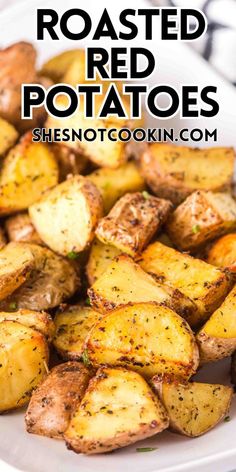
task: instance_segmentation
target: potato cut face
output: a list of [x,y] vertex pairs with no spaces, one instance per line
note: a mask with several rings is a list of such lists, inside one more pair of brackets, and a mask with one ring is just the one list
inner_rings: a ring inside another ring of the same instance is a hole
[[187,319],[196,308],[194,302],[185,296],[178,290],[166,285],[160,283],[147,273],[127,255],[122,254],[111,262],[105,271],[88,290],[90,301],[93,307],[102,313],[104,313],[117,307],[131,302],[136,303],[153,301],[159,304],[168,306],[180,314]]
[[128,193],[118,200],[107,216],[101,219],[96,230],[96,235],[103,243],[113,245],[122,251],[134,256],[140,253],[161,226],[165,222],[173,205],[168,201],[151,196],[147,192],[143,193]]
[[218,384],[211,384],[192,382],[187,383],[169,382],[161,381],[154,377],[151,382],[159,394],[159,396],[167,411],[170,421],[170,428],[177,432],[187,436],[194,437],[202,435],[212,428],[227,415],[231,403],[233,391],[230,387]]
[[33,223],[41,239],[54,251],[62,255],[68,255],[72,252],[80,252],[86,248],[91,242],[94,236],[94,231],[99,219],[102,215],[102,199],[100,194],[94,184],[87,179],[81,176],[75,176],[58,185],[39,201],[30,207],[29,212]]
[[0,119],[0,156],[4,156],[7,151],[13,146],[18,138],[19,135],[17,131],[14,127],[14,126],[9,123],[5,120],[1,118]]
[[212,312],[219,306],[228,292],[230,285],[230,281],[224,272],[199,259],[194,258],[186,254],[181,253],[172,248],[165,246],[159,242],[155,242],[147,247],[138,261],[142,268],[147,272],[155,275],[164,283],[168,283],[182,292],[186,296],[192,299],[197,306],[197,310],[193,312],[188,321],[191,326],[195,326],[207,319]]
[[233,354],[236,349],[236,285],[234,287],[225,299],[221,306],[213,313],[209,319],[201,329],[197,335],[197,339],[199,346],[201,361],[204,362],[215,361]]
[[36,434],[60,439],[67,428],[71,417],[74,410],[80,402],[84,394],[91,376],[90,372],[86,369],[82,363],[74,362],[68,362],[59,365],[53,368],[45,379],[37,388],[33,393],[25,416],[26,428],[28,432]]
[[98,322],[101,317],[101,314],[97,312],[90,307],[79,305],[75,305],[70,307],[63,312],[56,315],[54,319],[55,327],[56,330],[53,343],[58,352],[66,359],[80,359],[84,351],[84,343],[93,326]]
[[118,256],[122,252],[114,246],[110,245],[104,244],[96,238],[95,239],[92,244],[90,253],[86,269],[86,272],[89,284],[92,285],[105,271],[114,258]]
[[0,394],[0,412],[2,412],[20,407],[27,403],[33,390],[42,379],[46,372],[48,359],[48,350],[46,341],[43,335],[37,331],[23,325],[17,322],[9,321],[4,321],[0,323],[0,337],[1,341],[0,352],[0,381],[1,385]]
[[58,183],[58,168],[57,163],[53,154],[45,143],[32,143],[31,138],[31,131],[21,138],[20,142],[10,151],[4,160],[0,178],[0,215],[7,215],[25,209],[39,199],[44,192]]
[[148,385],[142,377],[136,373],[123,369],[102,368],[98,371],[96,375],[90,382],[87,390],[81,404],[75,412],[68,428],[65,434],[65,439],[68,447],[76,452],[83,452],[87,454],[100,453],[113,450],[133,443],[139,440],[155,435],[168,427],[168,418],[164,408],[159,400],[153,393]]
[[188,378],[196,371],[198,364],[198,349],[192,332],[187,323],[178,315],[168,308],[160,306],[154,303],[134,303],[115,310],[108,314],[97,323],[90,333],[86,344],[89,358],[93,365],[96,366],[107,364],[117,366],[125,366],[149,378],[155,374],[166,373],[172,374],[179,377]]
[[89,179],[95,184],[101,193],[103,198],[104,208],[104,213],[107,214],[119,198],[120,198],[128,192],[136,192],[141,191],[145,189],[145,184],[144,180],[139,172],[137,167],[134,162],[129,162],[116,169],[103,168],[95,171],[89,175]]
[[38,244],[43,244],[33,225],[28,213],[19,213],[8,218],[5,222],[5,229],[7,233],[9,240],[17,242],[20,241],[33,243]]
[[24,283],[29,276],[33,266],[34,258],[32,253],[29,247],[12,242],[6,245],[0,252],[0,300],[4,299],[13,292],[21,285]]
[[216,192],[220,191],[229,190],[233,179],[234,163],[234,149],[229,147],[222,147],[203,149],[197,149],[181,146],[177,146],[170,144],[155,143],[150,145],[146,151],[141,155],[140,162],[141,171],[149,186],[158,197],[166,198],[170,200],[175,204],[180,204],[189,195],[196,190],[208,190]]
[[236,234],[233,233],[223,236],[215,242],[214,242],[209,251],[207,257],[207,261],[208,263],[218,267],[224,268],[228,270],[234,275],[236,272]]
[[8,311],[8,307],[14,306],[17,309],[21,308],[24,309],[40,311],[55,307],[72,296],[80,287],[80,279],[73,264],[69,261],[54,253],[48,248],[33,244],[23,243],[11,243],[7,246],[14,245],[16,257],[18,253],[17,250],[22,248],[30,252],[32,259],[31,270],[25,282],[20,285],[18,289],[7,298],[2,301],[0,308],[3,311]]
[[26,310],[22,309],[17,311],[9,312],[0,312],[0,324],[4,321],[11,321],[19,323],[25,326],[40,332],[40,333],[44,335],[48,342],[52,340],[55,330],[54,322],[49,314],[45,312],[39,312],[30,310]]
[[172,214],[169,219],[167,226],[167,232],[172,240],[179,249],[189,251],[195,251],[209,241],[236,228],[236,203],[230,194],[206,192],[202,191],[197,191],[188,197]]
[[70,65],[76,60],[80,67],[81,74],[79,83],[84,82],[85,68],[85,53],[84,49],[74,49],[72,50],[68,50],[53,57],[43,64],[41,71],[41,75],[48,77],[56,82],[60,82],[67,70]]

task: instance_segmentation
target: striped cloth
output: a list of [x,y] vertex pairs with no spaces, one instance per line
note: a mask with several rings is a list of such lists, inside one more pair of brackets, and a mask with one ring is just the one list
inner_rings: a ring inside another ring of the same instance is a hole
[[189,44],[197,50],[205,59],[211,63],[213,67],[232,83],[236,86],[236,0],[191,0],[191,2],[188,0],[149,0],[153,5],[166,6],[180,6],[188,9],[188,7],[201,9],[205,14],[208,20],[208,27],[207,32],[204,37]]

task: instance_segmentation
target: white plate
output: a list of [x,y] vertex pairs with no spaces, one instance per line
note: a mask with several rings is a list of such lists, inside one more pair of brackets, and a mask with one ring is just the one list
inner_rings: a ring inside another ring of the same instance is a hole
[[[231,422],[223,422],[204,436],[196,439],[191,439],[167,432],[142,442],[145,446],[157,446],[157,450],[147,453],[137,453],[135,445],[111,454],[93,457],[77,455],[67,450],[63,442],[27,434],[24,429],[23,411],[0,416],[0,472],[19,470],[30,472],[41,472],[45,470],[52,472],[104,472],[119,472],[129,469],[140,472],[229,472],[236,468],[236,449],[235,440],[236,418],[236,408],[235,401],[231,413]],[[177,87],[184,83],[202,86],[210,84],[217,86],[220,105],[220,112],[216,118],[197,120],[180,120],[178,116],[163,123],[152,120],[147,121],[149,126],[173,127],[177,130],[183,127],[196,128],[218,128],[219,145],[236,145],[235,121],[236,115],[235,108],[236,92],[187,46],[176,42],[161,42],[156,38],[146,44],[140,39],[131,44],[122,42],[123,46],[139,45],[150,47],[157,55],[157,71],[151,78],[150,83],[168,83]],[[36,7],[53,7],[60,11],[76,6],[88,10],[97,19],[105,5],[114,18],[122,8],[146,6],[145,0],[120,0],[116,2],[107,0],[72,0],[52,2],[44,0],[22,2],[0,14],[0,46],[5,46],[12,42],[24,39],[35,42],[36,36]],[[199,378],[211,382],[227,382],[229,370],[229,363],[225,361],[209,367],[199,374]],[[36,43],[41,62],[50,56],[64,49],[79,46],[69,41],[49,41]],[[82,45],[88,45],[88,41],[83,41]],[[111,43],[107,42],[105,47],[110,47]],[[99,45],[105,45],[100,40]]]

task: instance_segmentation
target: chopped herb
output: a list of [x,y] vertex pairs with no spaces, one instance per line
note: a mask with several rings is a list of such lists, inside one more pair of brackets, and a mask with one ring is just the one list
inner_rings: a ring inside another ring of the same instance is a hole
[[200,230],[200,226],[196,224],[196,226],[195,224],[192,228],[192,232],[195,234],[199,232]]
[[76,259],[78,257],[78,253],[74,252],[75,251],[70,251],[67,255],[68,258],[72,260]]
[[137,450],[135,451],[140,452],[149,452],[153,451],[157,449],[156,447],[140,447],[135,449]]
[[224,419],[225,422],[229,422],[230,420],[230,416],[226,416]]
[[146,191],[143,191],[142,194],[145,199],[149,199],[150,198],[150,194]]
[[82,354],[81,357],[81,358],[83,362],[86,367],[90,365],[91,363],[89,359],[88,353],[87,349],[85,349]]
[[12,311],[17,309],[17,303],[15,302],[11,302],[9,305],[9,309],[12,310]]
[[91,306],[90,298],[88,296],[85,300],[85,305],[87,306]]

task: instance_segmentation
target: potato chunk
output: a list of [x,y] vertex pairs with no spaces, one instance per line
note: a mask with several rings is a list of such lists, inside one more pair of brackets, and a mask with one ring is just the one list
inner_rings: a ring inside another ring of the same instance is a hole
[[230,387],[218,384],[212,384],[192,382],[180,383],[176,381],[163,381],[157,376],[152,379],[152,383],[167,411],[170,421],[170,428],[174,431],[190,437],[196,437],[205,433],[211,429],[226,416],[229,410],[232,398],[233,391]]
[[159,306],[155,303],[130,303],[130,304],[115,310],[108,314],[99,321],[91,331],[86,342],[86,346],[89,359],[95,367],[106,364],[111,365],[128,367],[133,370],[138,372],[148,378],[159,373],[169,373],[179,377],[188,378],[195,373],[198,366],[198,349],[192,332],[187,323],[178,315],[167,307]]
[[33,393],[25,417],[26,428],[29,433],[32,433],[58,439],[63,438],[63,434],[67,428],[74,410],[78,405],[82,399],[88,384],[91,375],[82,363],[75,362],[69,362],[59,365],[53,368],[45,379],[37,388]]
[[[55,307],[73,295],[76,290],[80,288],[80,280],[73,264],[69,261],[59,256],[48,249],[34,244],[24,243],[9,243],[0,253],[0,270],[1,268],[1,253],[7,254],[9,262],[13,256],[18,257],[18,253],[22,259],[24,254],[30,254],[30,266],[27,273],[27,277],[17,279],[18,285],[14,287],[14,293],[12,289],[10,295],[7,299],[5,291],[1,294],[4,299],[0,305],[1,311],[8,311],[9,306],[14,306],[18,308],[40,311]],[[24,263],[27,263],[26,258],[21,265],[21,271]],[[10,290],[8,284],[6,289]]]
[[141,252],[164,222],[165,222],[172,207],[171,203],[166,200],[156,198],[150,195],[147,192],[143,193],[128,193],[121,198],[110,211],[108,215],[100,220],[96,232],[97,237],[104,243],[113,245],[122,251],[134,256]]
[[5,215],[26,209],[32,204],[40,198],[43,192],[57,184],[58,180],[58,167],[54,156],[45,143],[33,143],[31,140],[31,131],[21,138],[20,142],[10,151],[4,160],[0,176],[0,215]]
[[38,233],[42,240],[53,250],[62,255],[68,255],[72,252],[80,252],[85,249],[91,243],[98,220],[102,215],[102,199],[100,194],[95,185],[86,178],[81,176],[75,176],[60,184],[50,191],[39,201],[29,208],[29,214]]
[[9,312],[0,312],[0,324],[4,321],[13,321],[21,324],[24,326],[29,327],[39,332],[44,335],[47,341],[51,342],[54,335],[55,329],[54,323],[50,315],[45,312],[41,312],[30,310],[21,309],[21,310]]
[[64,436],[68,447],[78,453],[82,452],[87,454],[107,452],[128,445],[145,438],[155,435],[168,427],[168,418],[164,408],[158,398],[154,396],[149,386],[141,376],[134,372],[129,371],[125,369],[118,369],[104,368],[99,370],[94,378],[90,381],[89,386],[81,403],[75,412]]
[[9,240],[17,242],[22,241],[26,242],[39,244],[43,244],[33,225],[28,213],[19,213],[8,218],[5,222],[5,229],[8,236]]
[[1,118],[0,119],[0,156],[4,156],[7,151],[14,145],[18,137],[19,136],[17,131],[14,127],[14,126],[9,123],[5,120]]
[[216,192],[229,190],[233,179],[234,163],[234,149],[227,147],[221,147],[202,149],[180,146],[176,146],[172,144],[155,143],[150,145],[140,157],[140,169],[147,183],[157,196],[171,200],[174,204],[178,205],[193,192],[196,190],[208,190]]
[[0,323],[0,382],[1,386],[0,393],[0,412],[18,408],[27,403],[33,390],[42,379],[46,372],[48,359],[48,351],[47,344],[43,335],[37,331],[25,326],[17,322],[9,321],[4,321]]
[[234,276],[236,272],[236,234],[233,233],[223,236],[219,239],[213,243],[208,252],[207,261],[209,264],[229,270]]
[[53,143],[51,148],[57,161],[59,169],[59,181],[61,182],[65,180],[69,176],[83,173],[85,171],[88,161],[87,159],[78,152],[70,148],[65,145],[61,145],[58,143]]
[[201,329],[197,335],[197,339],[199,346],[201,362],[203,363],[217,360],[231,355],[236,349],[236,286],[235,285],[220,307],[213,313],[209,319]]
[[56,349],[64,359],[77,360],[81,358],[84,350],[84,343],[88,335],[92,328],[98,321],[102,315],[91,308],[81,305],[73,305],[62,312],[57,314],[54,319],[55,327],[56,329],[53,343]]
[[122,252],[114,246],[104,244],[96,238],[92,244],[90,253],[86,269],[86,272],[89,284],[92,285],[105,271],[114,258],[118,256]]
[[8,243],[0,252],[0,300],[2,300],[15,291],[18,287],[24,283],[29,276],[33,266],[34,257],[28,246],[20,245],[16,243]]
[[41,75],[48,77],[55,82],[60,82],[68,69],[75,61],[80,67],[80,76],[78,73],[78,83],[84,82],[85,72],[85,49],[74,49],[72,50],[68,50],[61,53],[55,56],[54,56],[45,63],[44,63],[40,72]]
[[145,189],[145,185],[144,181],[139,172],[134,162],[129,162],[116,169],[102,168],[95,171],[89,175],[89,179],[95,184],[101,193],[103,198],[104,208],[104,213],[107,214],[119,198],[120,198],[128,192],[136,192],[141,191]]
[[174,289],[169,286],[160,283],[147,273],[127,255],[122,254],[115,259],[107,268],[103,274],[97,280],[88,291],[91,303],[94,308],[103,313],[130,302],[146,302],[153,301],[171,308],[182,316],[187,319],[196,307],[193,301],[183,295],[178,289]]
[[236,228],[236,203],[229,194],[198,191],[188,197],[172,214],[169,219],[167,226],[167,231],[170,237],[178,248],[185,251],[194,251],[209,241],[220,235],[230,231]]
[[155,242],[147,247],[138,261],[142,268],[149,273],[155,275],[159,280],[172,286],[178,289],[186,296],[193,300],[198,310],[193,310],[192,315],[188,317],[188,321],[191,326],[196,326],[200,323],[204,322],[209,316],[222,302],[227,293],[230,288],[230,280],[224,272],[203,261],[177,251],[158,242]]

